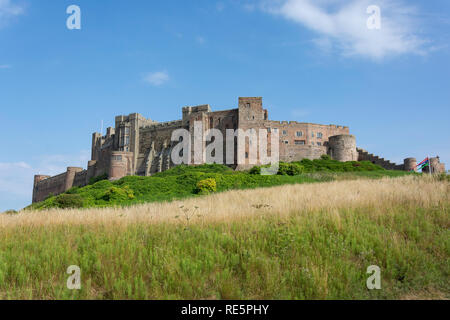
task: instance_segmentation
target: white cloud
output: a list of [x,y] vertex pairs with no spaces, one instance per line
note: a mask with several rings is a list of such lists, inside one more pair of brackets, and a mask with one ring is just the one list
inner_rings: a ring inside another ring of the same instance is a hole
[[12,67],[9,65],[0,65],[0,69],[8,69]]
[[169,75],[168,75],[167,71],[157,71],[159,72],[148,73],[148,74],[144,76],[144,81],[154,86],[160,86],[169,81],[170,79]]
[[[345,56],[361,56],[379,60],[389,56],[412,53],[417,54],[423,54],[427,52],[425,46],[428,42],[418,36],[419,27],[415,17],[418,10],[408,5],[404,4],[402,0],[289,0],[279,0],[277,1],[262,1],[262,8],[266,11],[302,25],[318,34],[317,38],[312,41],[320,48],[326,50],[337,49]],[[370,16],[367,12],[367,8],[375,3],[381,8],[381,29],[367,29],[367,21]]]
[[20,15],[24,13],[24,7],[21,6],[13,3],[11,0],[0,0],[0,27],[4,26],[10,18],[16,16]]

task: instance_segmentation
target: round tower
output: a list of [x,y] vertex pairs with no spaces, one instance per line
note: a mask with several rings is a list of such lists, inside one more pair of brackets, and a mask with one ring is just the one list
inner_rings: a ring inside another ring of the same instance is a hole
[[329,152],[332,159],[337,160],[342,162],[351,161],[358,161],[358,154],[356,148],[356,139],[354,135],[337,135],[329,137],[328,146],[329,144]]
[[404,160],[404,170],[407,171],[417,171],[416,166],[417,166],[417,162],[416,158],[407,158],[405,159]]
[[109,173],[109,180],[118,180],[132,173],[132,169],[131,164],[133,156],[133,152],[113,151],[111,154]]
[[73,187],[73,185],[76,173],[83,171],[83,168],[75,167],[68,167],[67,169],[66,176],[65,180],[64,191],[67,191]]

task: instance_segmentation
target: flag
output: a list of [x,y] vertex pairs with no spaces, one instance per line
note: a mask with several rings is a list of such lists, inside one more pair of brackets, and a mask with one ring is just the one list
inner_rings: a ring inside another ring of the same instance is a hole
[[421,162],[416,166],[417,170],[420,170],[426,167],[430,166],[430,162],[428,156],[426,159]]

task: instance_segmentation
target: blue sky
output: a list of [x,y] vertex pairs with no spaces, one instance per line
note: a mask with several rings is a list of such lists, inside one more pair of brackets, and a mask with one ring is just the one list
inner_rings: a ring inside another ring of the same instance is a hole
[[[420,1],[382,0],[279,0],[267,1],[209,0],[177,1],[111,0],[107,1],[75,0],[0,0],[0,131],[3,141],[0,156],[0,211],[27,206],[31,199],[33,175],[38,173],[53,175],[64,171],[67,166],[85,166],[90,156],[91,133],[100,130],[102,119],[107,127],[113,124],[115,115],[138,112],[159,122],[180,119],[182,106],[208,103],[216,110],[236,107],[238,96],[263,96],[270,119],[346,125],[357,138],[358,146],[398,163],[408,156],[423,158],[437,155],[450,167],[449,117],[450,113],[450,13],[450,2],[446,0]],[[81,8],[81,30],[68,30],[66,8],[73,3]],[[381,30],[369,30],[366,25],[368,5],[377,5],[381,10]]]

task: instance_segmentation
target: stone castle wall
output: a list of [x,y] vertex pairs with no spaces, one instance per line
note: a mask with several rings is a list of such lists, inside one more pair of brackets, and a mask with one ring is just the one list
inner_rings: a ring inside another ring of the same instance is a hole
[[33,202],[39,202],[44,200],[50,195],[57,195],[65,192],[75,186],[86,186],[86,176],[87,172],[81,168],[68,167],[66,172],[53,177],[45,176],[35,176],[35,180],[33,192]]

